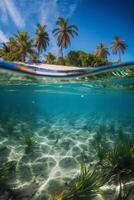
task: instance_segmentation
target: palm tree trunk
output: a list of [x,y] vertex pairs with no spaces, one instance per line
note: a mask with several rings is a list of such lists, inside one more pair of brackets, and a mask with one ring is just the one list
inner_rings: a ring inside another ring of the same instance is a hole
[[119,50],[119,65],[121,62],[121,52]]
[[23,52],[22,57],[22,61],[24,64],[25,60],[25,54]]
[[61,56],[63,59],[64,54],[63,56],[63,47],[61,45]]

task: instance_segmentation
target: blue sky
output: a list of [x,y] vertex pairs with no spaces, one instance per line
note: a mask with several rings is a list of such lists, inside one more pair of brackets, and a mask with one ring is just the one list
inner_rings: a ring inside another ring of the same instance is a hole
[[[123,61],[127,61],[134,60],[134,0],[0,0],[0,42],[4,41],[8,41],[8,38],[17,31],[25,30],[28,31],[30,36],[33,36],[35,32],[35,28],[37,23],[47,24],[47,29],[49,33],[51,40],[50,46],[47,51],[51,51],[55,54],[58,54],[58,49],[56,43],[56,41],[51,32],[55,26],[55,22],[58,16],[69,17],[71,24],[77,24],[79,31],[79,36],[72,40],[72,44],[68,51],[71,49],[74,50],[82,49],[89,52],[94,52],[97,45],[101,42],[105,43],[108,46],[110,46],[114,36],[119,36],[127,42],[128,46],[126,53],[123,57]],[[110,56],[109,59],[116,60],[118,56]]]

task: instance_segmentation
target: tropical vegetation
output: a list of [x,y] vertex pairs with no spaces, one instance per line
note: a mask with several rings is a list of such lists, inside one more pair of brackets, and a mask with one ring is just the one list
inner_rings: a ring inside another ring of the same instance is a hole
[[36,32],[36,36],[35,43],[36,41],[35,46],[37,47],[38,53],[42,53],[41,52],[46,50],[46,49],[49,44],[49,36],[46,30],[46,25],[37,24]]
[[96,57],[100,58],[101,59],[107,60],[108,55],[110,54],[108,49],[105,44],[101,43],[100,43],[96,50],[96,54],[95,52]]
[[56,59],[56,58],[52,53],[48,52],[45,56],[46,61],[45,62],[49,64],[54,64]]
[[[52,52],[45,53],[51,42],[50,36],[47,30],[47,25],[37,24],[35,32],[35,36],[31,38],[27,32],[23,31],[19,32],[11,37],[7,43],[3,43],[0,49],[0,57],[6,60],[12,61],[29,62],[44,62],[50,64],[66,65],[79,66],[98,66],[110,64],[108,60],[111,49],[113,54],[119,54],[119,61],[121,61],[121,56],[125,51],[127,47],[126,42],[119,37],[115,37],[111,47],[108,47],[105,43],[100,43],[97,47],[94,54],[80,50],[74,51],[70,51],[64,55],[64,49],[67,49],[71,44],[71,39],[78,35],[78,28],[75,24],[71,25],[69,23],[69,18],[65,19],[61,17],[59,17],[56,22],[56,28],[52,32],[57,41],[57,45],[61,52],[61,56],[56,56],[52,54]],[[44,60],[40,60],[40,58],[44,58]],[[45,54],[43,57],[43,52]]]
[[11,52],[15,52],[14,53],[18,52],[19,57],[20,55],[20,59],[23,63],[24,62],[26,61],[26,57],[33,54],[34,53],[33,44],[33,39],[28,36],[27,32],[18,32],[18,34],[13,37],[15,38],[11,38],[10,41],[9,45],[10,45]]
[[114,41],[112,43],[112,50],[113,54],[119,54],[119,62],[121,62],[121,54],[124,54],[125,50],[126,50],[127,46],[126,42],[119,37],[117,35],[114,39]]
[[80,50],[78,51],[70,51],[67,55],[63,57],[60,57],[56,58],[55,56],[55,60],[54,60],[49,64],[54,64],[70,66],[80,66],[78,67],[93,66],[91,67],[106,65],[111,63],[107,60],[100,58],[99,58],[92,54],[88,53],[84,51],[80,51]]
[[56,23],[57,26],[53,31],[54,36],[58,37],[57,38],[57,44],[59,47],[61,51],[61,55],[63,58],[63,49],[69,47],[67,46],[71,45],[71,42],[70,37],[75,37],[73,36],[78,35],[78,29],[76,25],[69,25],[68,22],[69,24],[69,19],[65,19],[61,17],[59,17]]

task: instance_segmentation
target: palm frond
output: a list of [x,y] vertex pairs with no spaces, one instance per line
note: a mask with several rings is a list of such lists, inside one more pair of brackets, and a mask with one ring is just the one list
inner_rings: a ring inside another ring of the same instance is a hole
[[57,44],[61,49],[66,48],[71,45],[71,40],[70,38],[78,35],[78,29],[76,25],[68,25],[69,21],[68,17],[67,19],[62,18],[64,17],[59,17],[57,20],[56,25],[58,26],[51,32],[53,33],[56,38],[57,36]]

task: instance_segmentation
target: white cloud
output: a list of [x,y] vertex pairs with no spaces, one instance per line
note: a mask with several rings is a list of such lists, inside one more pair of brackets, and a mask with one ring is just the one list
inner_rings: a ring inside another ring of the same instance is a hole
[[25,27],[25,23],[24,20],[21,15],[15,4],[13,0],[3,0],[3,8],[4,10],[6,9],[6,11],[3,12],[7,13],[5,12],[7,11],[8,15],[12,18],[13,22],[15,23],[17,27],[21,28]]
[[58,5],[58,1],[56,0],[43,0],[41,5],[40,6],[40,12],[41,10],[40,19],[41,23],[46,23],[50,22],[52,23],[48,25],[51,26],[52,26],[55,20],[55,18],[56,20],[59,14]]
[[0,7],[1,21],[5,24],[9,23],[8,22],[8,19],[7,12],[4,2],[5,1],[0,1]]
[[75,3],[70,5],[69,10],[68,17],[71,17],[74,13],[77,7],[77,3],[75,1]]
[[8,40],[7,36],[0,30],[0,42],[7,42]]
[[66,0],[63,1],[62,0],[59,6],[60,8],[60,12],[62,16],[71,18],[74,13],[76,9],[78,4],[81,0],[71,0],[71,4],[70,1]]

